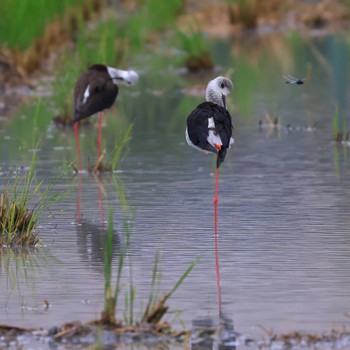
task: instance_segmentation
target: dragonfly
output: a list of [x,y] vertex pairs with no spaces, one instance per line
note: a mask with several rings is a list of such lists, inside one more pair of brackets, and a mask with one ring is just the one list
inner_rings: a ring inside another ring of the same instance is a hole
[[306,78],[301,78],[303,79],[296,78],[288,74],[287,75],[283,75],[283,78],[286,80],[285,83],[301,85],[302,84],[304,84],[304,80],[305,82]]

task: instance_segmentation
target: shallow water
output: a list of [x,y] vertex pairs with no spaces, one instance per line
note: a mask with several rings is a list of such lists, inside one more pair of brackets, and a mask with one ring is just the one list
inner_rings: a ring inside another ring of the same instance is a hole
[[[219,225],[218,252],[219,266],[215,265],[215,243],[213,232],[214,159],[188,147],[184,138],[185,120],[190,111],[202,100],[201,96],[188,95],[181,92],[198,84],[204,85],[212,75],[187,76],[165,66],[155,71],[151,64],[135,88],[122,90],[117,107],[105,118],[104,136],[112,146],[118,126],[122,128],[130,121],[134,123],[129,152],[116,175],[106,174],[98,178],[85,174],[80,178],[69,172],[60,179],[56,188],[67,191],[65,198],[53,207],[53,211],[65,210],[41,225],[38,230],[45,246],[16,259],[15,252],[2,250],[0,276],[0,323],[28,327],[49,327],[73,320],[87,321],[98,317],[103,305],[104,268],[103,249],[109,208],[113,207],[115,232],[114,246],[116,267],[120,243],[123,239],[123,214],[119,191],[122,183],[130,210],[133,214],[130,255],[125,268],[123,285],[126,291],[132,278],[137,294],[135,311],[140,311],[147,301],[155,255],[161,251],[162,276],[159,295],[169,291],[195,258],[201,257],[195,268],[169,302],[170,307],[181,312],[167,318],[190,327],[193,320],[208,319],[218,323],[219,316],[231,319],[235,330],[241,333],[257,336],[265,335],[259,325],[277,332],[296,330],[321,332],[349,323],[343,312],[348,312],[350,296],[350,246],[349,227],[350,189],[349,146],[336,146],[332,141],[332,116],[336,105],[340,106],[341,115],[345,115],[349,93],[344,82],[348,72],[338,73],[343,66],[337,57],[345,53],[343,40],[328,37],[311,41],[332,68],[326,68],[310,50],[310,44],[285,40],[283,44],[289,51],[276,53],[264,50],[250,61],[251,48],[244,48],[240,55],[228,54],[228,43],[218,43],[216,48],[226,54],[223,63],[217,52],[219,67],[215,75],[224,74],[229,67],[235,67],[234,81],[235,89],[229,102],[235,129],[235,142],[220,170],[219,191]],[[60,173],[66,162],[75,160],[74,134],[68,130],[61,130],[45,126],[37,163],[38,176],[48,182]],[[2,165],[4,169],[15,166],[20,143],[23,149],[29,143],[24,136],[31,124],[27,115],[12,120],[1,135]],[[96,128],[90,127],[81,130],[85,164],[95,157]],[[312,67],[312,79],[301,86],[283,84],[282,74],[306,74],[308,67]],[[265,124],[259,130],[259,122],[268,112],[280,118],[280,127],[274,128]],[[29,153],[22,151],[24,155],[19,164],[25,164]],[[219,281],[216,268],[221,272]]]

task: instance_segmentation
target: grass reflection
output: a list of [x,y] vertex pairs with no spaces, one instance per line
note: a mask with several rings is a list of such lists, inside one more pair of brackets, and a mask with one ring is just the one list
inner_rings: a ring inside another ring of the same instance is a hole
[[35,279],[40,277],[43,267],[49,265],[48,262],[52,263],[52,259],[42,247],[0,247],[0,272],[6,276],[7,288],[16,289],[20,292],[21,286],[26,285],[33,290],[35,289]]

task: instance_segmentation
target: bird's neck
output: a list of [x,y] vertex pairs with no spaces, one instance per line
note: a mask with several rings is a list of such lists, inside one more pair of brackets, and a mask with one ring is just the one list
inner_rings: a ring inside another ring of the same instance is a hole
[[218,94],[214,93],[213,91],[207,90],[206,93],[206,101],[209,102],[213,103],[222,107],[224,107],[223,101],[220,95],[219,97]]

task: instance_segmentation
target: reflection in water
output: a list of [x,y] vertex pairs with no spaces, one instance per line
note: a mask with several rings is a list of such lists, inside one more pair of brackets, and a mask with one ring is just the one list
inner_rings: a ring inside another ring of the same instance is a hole
[[[102,183],[98,177],[95,173],[93,173],[93,177],[96,182],[98,186],[98,204],[100,212],[100,218],[102,227],[106,226],[105,225],[105,221],[103,204],[103,200],[104,188]],[[82,219],[81,206],[81,197],[83,186],[83,174],[79,172],[78,177],[77,195],[76,210],[76,223],[80,223]]]
[[216,230],[214,236],[215,258],[215,267],[216,281],[218,304],[218,322],[211,318],[201,318],[193,319],[192,324],[191,349],[195,350],[214,349],[236,349],[236,332],[234,331],[233,320],[225,316],[222,311],[221,287],[220,282],[219,250],[218,247],[218,233]]
[[221,295],[220,276],[219,258],[218,243],[218,234],[215,234],[214,236],[215,248],[215,262],[216,282],[217,286],[218,304],[218,311],[219,317],[221,320],[222,316],[222,310]]
[[21,286],[26,285],[35,290],[35,280],[34,276],[40,276],[42,272],[42,267],[49,265],[49,258],[46,252],[42,248],[32,247],[20,247],[16,248],[6,247],[0,247],[0,279],[2,274],[4,274],[6,278],[8,288],[20,290]]
[[102,199],[103,201],[104,188],[102,183],[98,177],[94,172],[93,175],[93,176],[98,186],[98,201],[100,213],[100,218],[102,227],[105,227],[105,221],[103,204]]
[[[98,272],[104,272],[104,257],[105,239],[107,235],[107,229],[105,225],[101,224],[96,224],[91,222],[87,220],[82,219],[79,224],[76,225],[77,241],[78,253],[81,257],[83,262],[87,262],[89,266],[91,266]],[[119,237],[115,231],[112,238],[113,250],[113,257],[119,253],[120,247],[120,241]]]

